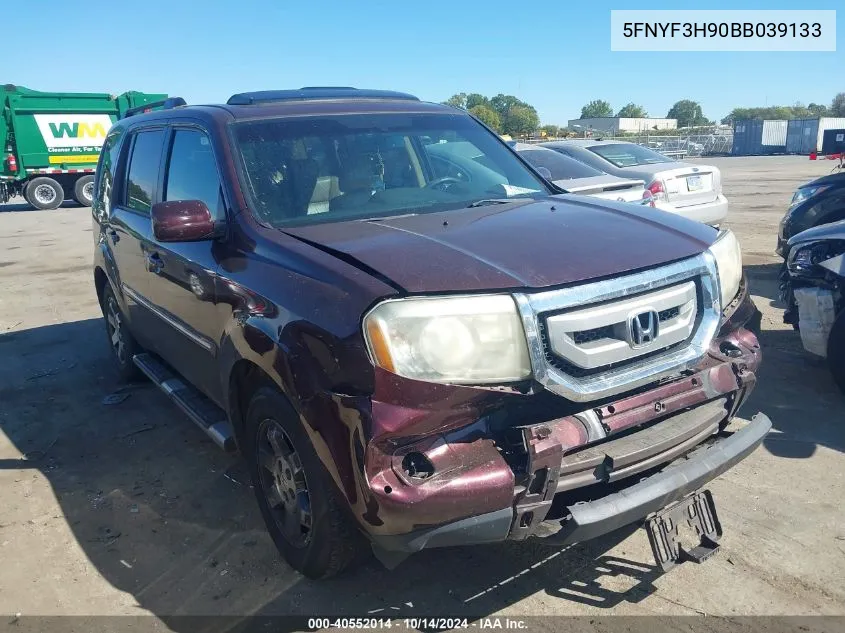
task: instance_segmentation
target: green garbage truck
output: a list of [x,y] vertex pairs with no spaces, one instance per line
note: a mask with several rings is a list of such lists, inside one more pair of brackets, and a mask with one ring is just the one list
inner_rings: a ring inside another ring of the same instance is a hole
[[160,107],[168,97],[164,94],[148,94],[132,91],[117,96],[97,93],[54,93],[37,91],[14,85],[0,86],[0,169],[0,203],[4,203],[14,196],[23,196],[30,205],[40,209],[56,209],[67,198],[90,207],[94,190],[94,175],[100,151],[108,130],[114,121],[137,112]]

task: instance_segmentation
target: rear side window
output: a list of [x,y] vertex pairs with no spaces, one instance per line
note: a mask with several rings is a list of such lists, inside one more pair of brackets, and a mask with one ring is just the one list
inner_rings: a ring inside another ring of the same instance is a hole
[[545,167],[550,171],[552,180],[565,180],[594,177],[604,175],[603,173],[562,154],[546,149],[528,149],[519,152],[529,163],[536,167]]
[[672,162],[672,159],[646,147],[630,143],[612,143],[605,145],[597,145],[589,147],[588,149],[611,163],[617,167],[625,167]]
[[155,195],[159,172],[164,134],[164,130],[159,129],[136,133],[129,162],[125,195],[125,203],[128,208],[144,213],[149,214]]
[[207,135],[199,130],[175,130],[171,148],[165,187],[164,201],[185,200],[199,200],[205,203],[215,219],[221,218],[223,211],[220,179],[210,141]]

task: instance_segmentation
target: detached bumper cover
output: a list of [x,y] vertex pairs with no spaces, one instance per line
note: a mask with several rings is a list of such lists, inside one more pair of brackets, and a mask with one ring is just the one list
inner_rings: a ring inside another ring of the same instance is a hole
[[[710,444],[701,447],[649,477],[620,491],[590,502],[580,503],[568,507],[570,516],[562,521],[548,521],[543,524],[543,537],[548,540],[565,544],[593,539],[640,520],[700,488],[744,459],[760,445],[773,425],[766,415],[758,412],[746,426],[728,436],[720,437]],[[504,509],[407,534],[373,537],[375,547],[385,552],[410,553],[419,551],[425,548],[486,543],[510,539],[514,513],[512,507]]]

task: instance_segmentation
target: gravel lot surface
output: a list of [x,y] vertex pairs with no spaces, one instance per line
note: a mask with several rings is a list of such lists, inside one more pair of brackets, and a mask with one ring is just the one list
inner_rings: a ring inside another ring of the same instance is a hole
[[[31,211],[18,201],[0,207],[0,614],[157,615],[173,630],[195,630],[168,616],[227,614],[313,614],[404,616],[515,615],[756,615],[845,614],[845,403],[822,364],[803,353],[798,335],[782,323],[775,278],[779,261],[773,253],[778,222],[796,186],[830,170],[832,162],[810,162],[804,157],[702,159],[722,169],[725,193],[731,204],[729,223],[741,240],[753,295],[762,313],[764,361],[757,389],[741,413],[745,418],[762,409],[775,425],[763,447],[711,485],[725,532],[720,553],[703,565],[685,564],[662,576],[654,566],[644,531],[628,531],[563,550],[530,543],[429,551],[388,572],[374,562],[331,582],[308,582],[282,563],[263,527],[244,469],[237,460],[222,453],[150,384],[120,391],[128,397],[116,405],[101,402],[121,387],[114,377],[91,276],[92,230],[89,209],[70,206],[51,212]],[[540,619],[535,625],[554,631],[555,620]],[[223,620],[204,624],[208,630],[227,628]]]

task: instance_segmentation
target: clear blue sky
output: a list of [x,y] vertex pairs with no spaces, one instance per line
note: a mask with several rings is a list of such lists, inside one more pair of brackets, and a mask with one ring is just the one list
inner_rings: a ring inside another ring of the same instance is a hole
[[426,100],[440,101],[457,92],[503,93],[516,95],[536,107],[543,123],[563,124],[580,113],[581,105],[594,98],[606,99],[616,109],[630,101],[643,105],[652,116],[664,116],[674,101],[686,97],[700,102],[707,117],[722,118],[733,106],[788,105],[798,101],[829,104],[835,93],[845,90],[845,5],[840,1],[820,0],[807,3],[807,9],[837,9],[838,52],[832,53],[650,53],[610,52],[610,8],[681,9],[805,8],[803,2],[768,1],[696,2],[649,0],[635,3],[561,0],[424,0],[417,2],[374,0],[162,0],[59,2],[9,1],[3,10],[5,67],[0,83],[15,83],[35,89],[116,93],[131,89],[182,96],[192,103],[225,101],[232,92],[311,85],[346,85],[409,91]]

